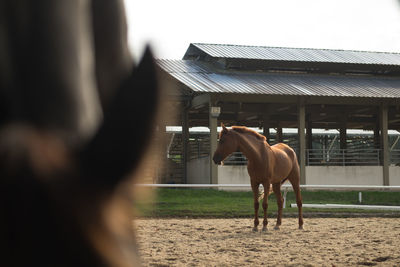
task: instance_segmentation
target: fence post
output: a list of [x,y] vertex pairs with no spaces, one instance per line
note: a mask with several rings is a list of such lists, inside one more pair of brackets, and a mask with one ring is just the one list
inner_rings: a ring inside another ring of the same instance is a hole
[[380,151],[378,148],[377,153],[377,164],[379,167],[380,163]]
[[305,152],[306,148],[305,131],[305,106],[304,99],[300,98],[299,100],[298,107],[298,126],[299,146],[300,176],[300,184],[306,184],[305,163]]
[[389,155],[388,134],[388,107],[386,104],[382,104],[380,110],[380,115],[381,121],[380,119],[381,137],[381,148],[383,153],[382,157],[383,161],[383,185],[389,185]]
[[189,151],[189,143],[188,145],[189,139],[189,132],[188,113],[188,108],[184,107],[182,111],[182,154],[183,174],[183,182],[187,184],[187,172],[188,174],[187,166]]
[[309,151],[310,149],[306,149],[306,163],[309,167],[310,164],[310,162]]
[[345,156],[345,150],[343,149],[340,150],[342,154],[342,166],[346,166],[345,161],[346,161]]
[[220,113],[220,109],[219,107],[215,107],[211,106],[212,102],[210,100],[209,113],[209,118],[210,140],[210,150],[209,154],[210,174],[210,183],[213,184],[218,184],[218,166],[212,161],[213,154],[217,147],[218,132],[217,127],[218,127],[217,122],[218,117]]
[[283,200],[284,198],[283,204],[283,208],[286,208],[287,196],[288,191],[287,188],[284,188],[284,193]]

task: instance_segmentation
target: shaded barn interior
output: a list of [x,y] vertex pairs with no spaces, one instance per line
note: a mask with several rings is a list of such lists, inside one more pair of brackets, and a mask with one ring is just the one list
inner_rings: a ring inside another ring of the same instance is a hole
[[[302,182],[305,182],[305,166],[313,163],[313,156],[319,164],[326,163],[327,152],[334,150],[345,158],[361,164],[367,160],[351,159],[356,150],[363,150],[360,155],[371,153],[367,163],[383,167],[384,184],[388,183],[388,165],[398,163],[399,155],[398,131],[400,127],[400,54],[391,53],[333,50],[266,47],[208,44],[190,44],[182,60],[158,60],[158,63],[170,79],[179,84],[180,92],[170,103],[169,107],[181,115],[180,152],[182,177],[179,181],[186,182],[187,164],[194,156],[196,135],[189,134],[189,127],[206,127],[210,129],[203,141],[196,143],[209,153],[202,152],[197,154],[204,156],[211,154],[217,146],[217,128],[222,121],[226,126],[239,125],[257,128],[273,143],[286,141],[296,149],[302,171]],[[218,181],[217,166],[210,164],[210,182]],[[321,135],[321,130],[336,130],[335,134]],[[285,133],[283,129],[297,129],[297,132]],[[357,138],[350,130],[359,130]],[[369,132],[363,135],[364,130]]]

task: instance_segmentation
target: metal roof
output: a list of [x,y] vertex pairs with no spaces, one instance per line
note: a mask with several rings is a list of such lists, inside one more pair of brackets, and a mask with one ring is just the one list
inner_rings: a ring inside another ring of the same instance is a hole
[[172,72],[193,73],[204,73],[209,72],[209,71],[206,66],[202,67],[203,64],[200,62],[188,60],[176,60],[161,59],[157,60],[158,65],[162,67],[166,72]]
[[188,60],[157,60],[158,64],[168,73],[196,93],[225,93],[248,94],[285,95],[308,96],[327,96],[350,97],[391,98],[400,98],[400,79],[377,76],[354,76],[338,75],[304,74],[290,74],[282,73],[225,71],[219,71],[203,62]]
[[207,55],[214,58],[241,59],[267,60],[272,61],[312,62],[327,63],[353,64],[384,65],[400,66],[400,53],[373,52],[361,51],[339,50],[320,49],[298,48],[271,47],[261,46],[223,45],[225,44],[212,44],[192,43],[184,56],[184,59],[205,53]]

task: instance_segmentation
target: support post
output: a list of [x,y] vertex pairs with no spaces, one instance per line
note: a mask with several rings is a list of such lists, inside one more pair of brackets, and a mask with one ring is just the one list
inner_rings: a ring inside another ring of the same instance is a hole
[[263,135],[267,138],[267,142],[271,142],[269,141],[270,139],[270,133],[269,116],[266,114],[264,114],[263,117]]
[[383,119],[381,118],[378,119],[376,123],[374,129],[374,148],[379,149],[381,148],[381,141],[380,130],[381,126],[379,122]]
[[[312,125],[311,121],[308,116],[307,120],[306,137],[306,147],[307,151],[312,149]],[[309,165],[309,157],[307,157],[308,152],[306,155],[306,164]]]
[[187,171],[188,151],[189,132],[188,117],[188,112],[187,108],[184,107],[182,111],[182,141],[183,149],[182,153],[183,167],[183,183],[187,184]]
[[340,134],[339,132],[340,138],[340,147],[342,154],[343,167],[344,166],[346,166],[347,144],[347,119],[344,119],[341,125],[340,130]]
[[276,138],[276,143],[282,143],[283,141],[283,131],[281,126],[280,125],[277,129]]
[[210,183],[213,184],[218,184],[218,166],[213,162],[212,158],[214,153],[217,148],[218,130],[217,131],[218,123],[218,118],[220,111],[218,107],[214,107],[212,106],[212,102],[210,102],[209,113],[209,118],[210,140],[210,158],[209,163],[210,161]]
[[307,141],[306,144],[307,149],[311,149],[313,148],[312,143],[312,124],[311,120],[308,119],[307,121],[306,138]]
[[348,118],[347,111],[343,114],[342,120],[341,118],[340,133],[340,149],[347,149],[347,122]]
[[299,149],[298,153],[299,157],[300,173],[300,184],[306,184],[305,169],[306,156],[305,154],[306,150],[305,129],[305,106],[304,102],[301,98],[298,105],[298,129],[299,145]]
[[381,142],[382,155],[383,175],[383,185],[389,186],[389,154],[388,133],[388,106],[384,104],[381,105],[380,114]]
[[340,149],[346,149],[347,147],[347,137],[346,133],[347,129],[345,125],[342,125],[340,129]]
[[[159,134],[160,136],[159,141],[158,148],[162,153],[159,157],[159,163],[163,162],[167,159],[169,151],[168,141],[167,136],[166,128],[166,124],[164,121],[160,123],[159,128]],[[166,165],[166,163],[164,167],[163,165],[163,168],[159,168],[155,170],[156,176],[154,183],[163,183],[162,177],[163,172],[167,170]]]

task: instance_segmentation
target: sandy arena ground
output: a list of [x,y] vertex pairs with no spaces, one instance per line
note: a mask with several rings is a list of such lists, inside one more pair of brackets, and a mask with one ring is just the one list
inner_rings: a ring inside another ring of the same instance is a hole
[[305,218],[305,231],[297,230],[297,218],[283,218],[283,224],[280,231],[273,230],[275,219],[269,219],[269,232],[252,232],[252,219],[139,219],[134,222],[136,229],[139,248],[144,266],[289,266],[400,266],[400,218]]

